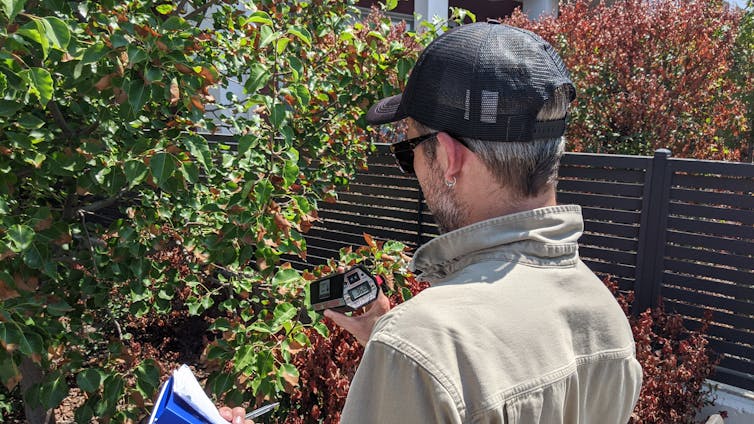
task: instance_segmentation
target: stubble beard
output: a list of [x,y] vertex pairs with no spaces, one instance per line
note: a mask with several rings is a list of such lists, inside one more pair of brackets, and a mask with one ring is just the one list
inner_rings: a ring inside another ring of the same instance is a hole
[[426,188],[423,188],[427,204],[441,233],[446,233],[462,227],[468,214],[468,208],[458,200],[456,193],[452,187],[448,187],[444,182],[444,178],[440,169],[432,167],[431,174]]

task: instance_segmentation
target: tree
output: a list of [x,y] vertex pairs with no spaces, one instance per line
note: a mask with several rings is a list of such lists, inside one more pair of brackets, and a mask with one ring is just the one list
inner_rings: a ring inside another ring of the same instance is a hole
[[734,46],[740,27],[742,12],[730,10],[721,0],[661,1],[629,0],[597,3],[580,0],[561,5],[560,15],[533,22],[518,11],[506,22],[538,32],[558,49],[570,71],[577,89],[578,99],[572,111],[567,135],[571,150],[651,155],[656,148],[667,147],[677,156],[711,159],[739,160],[746,151],[747,133],[752,124],[747,116],[742,96],[754,90],[750,77],[737,80],[731,77],[736,57]]
[[[235,2],[215,0],[147,1],[63,1],[7,0],[0,5],[0,340],[0,379],[9,392],[24,399],[31,422],[39,422],[76,387],[85,399],[73,419],[136,420],[147,413],[160,381],[186,353],[177,348],[166,358],[167,342],[187,342],[172,330],[180,326],[186,339],[200,341],[188,351],[203,350],[202,362],[210,391],[229,405],[275,397],[297,385],[298,374],[290,355],[309,343],[304,327],[327,330],[305,306],[306,279],[314,276],[294,269],[280,258],[306,255],[304,235],[316,219],[317,201],[332,201],[372,150],[362,115],[373,100],[399,90],[422,42],[433,33],[418,36],[376,15],[361,23],[348,2],[324,0]],[[216,102],[210,90],[227,87],[234,81],[242,81],[245,95]],[[236,136],[209,144],[205,135],[224,128]],[[374,264],[387,273],[399,268],[402,261],[383,259]],[[221,102],[227,113],[213,120],[207,116]]]

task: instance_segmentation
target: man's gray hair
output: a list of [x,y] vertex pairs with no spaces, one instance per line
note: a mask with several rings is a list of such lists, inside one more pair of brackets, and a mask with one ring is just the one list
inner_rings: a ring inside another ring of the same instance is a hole
[[[499,184],[507,186],[523,198],[537,196],[550,187],[554,189],[557,181],[559,162],[564,152],[565,138],[561,136],[556,138],[537,140],[526,142],[493,142],[464,138],[460,139],[470,150],[474,152],[493,174]],[[537,121],[545,121],[563,119],[566,115],[569,105],[568,92],[561,86],[544,105],[537,116]],[[424,151],[430,161],[434,161],[436,154],[436,140],[434,139],[428,143],[424,143]],[[436,132],[432,129],[418,124],[419,131],[423,133]]]

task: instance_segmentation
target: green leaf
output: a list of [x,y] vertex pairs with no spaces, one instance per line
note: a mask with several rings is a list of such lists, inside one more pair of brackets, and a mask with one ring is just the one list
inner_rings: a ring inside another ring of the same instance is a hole
[[148,93],[148,87],[140,80],[133,80],[129,86],[128,91],[128,100],[132,110],[134,114],[138,114],[142,109],[147,99]]
[[399,0],[385,0],[385,10],[389,11],[394,9],[397,7],[398,1]]
[[233,386],[235,379],[233,375],[229,373],[224,373],[222,372],[212,376],[208,379],[207,386],[211,393],[219,396],[224,394],[230,390]]
[[53,48],[64,51],[67,49],[71,39],[71,35],[68,24],[67,24],[61,19],[54,17],[47,17],[41,19],[44,29],[45,35]]
[[69,388],[66,382],[66,376],[62,373],[59,372],[54,374],[50,382],[45,383],[40,390],[40,399],[43,406],[47,409],[51,409],[55,408],[65,399],[68,394]]
[[148,56],[144,49],[136,44],[130,44],[127,50],[129,66],[133,66],[146,60]]
[[274,320],[270,326],[272,332],[277,332],[287,322],[294,318],[297,314],[298,310],[291,304],[286,302],[277,305],[273,313]]
[[288,29],[288,33],[294,35],[302,41],[308,46],[311,46],[311,39],[312,37],[310,32],[306,28],[302,27],[292,27]]
[[281,35],[279,32],[275,32],[269,25],[263,25],[260,30],[260,34],[261,40],[260,38],[259,48],[263,48],[265,47],[277,39]]
[[295,93],[299,101],[302,106],[307,107],[311,101],[311,97],[309,89],[303,84],[299,84],[295,86]]
[[45,121],[32,114],[25,114],[19,118],[17,122],[22,128],[27,129],[38,129],[45,125]]
[[104,43],[100,42],[97,42],[86,49],[83,55],[81,62],[83,64],[97,63],[99,60],[107,54],[108,50]]
[[4,100],[0,100],[0,117],[9,117],[13,116],[16,112],[24,106],[24,103],[19,101]]
[[299,173],[299,167],[296,160],[287,160],[284,167],[283,174],[285,186],[288,187],[295,182],[298,177]]
[[2,0],[2,4],[3,10],[5,14],[9,19],[9,21],[13,21],[18,14],[23,10],[26,0]]
[[190,136],[183,139],[185,145],[188,149],[189,153],[208,171],[212,169],[212,158],[207,139],[201,136]]
[[285,50],[291,39],[287,38],[283,37],[283,38],[278,39],[276,45],[276,51],[278,55],[282,54]]
[[35,235],[34,231],[30,226],[16,224],[8,228],[7,232],[7,236],[12,243],[11,248],[14,252],[20,252],[26,249],[31,245]]
[[38,68],[31,68],[21,73],[22,77],[29,83],[29,92],[35,94],[44,108],[52,98],[53,90],[53,81],[51,75],[46,69]]
[[244,86],[246,93],[250,95],[256,94],[256,93],[261,87],[265,85],[270,78],[270,73],[268,69],[264,64],[256,63],[251,66],[251,68],[249,72],[249,76]]
[[156,11],[161,14],[164,15],[170,14],[175,8],[175,6],[171,4],[162,4],[155,7]]
[[270,115],[270,122],[273,126],[278,127],[282,125],[285,120],[286,116],[286,105],[277,103],[273,106]]
[[175,160],[171,154],[163,152],[154,154],[150,161],[150,167],[154,181],[157,185],[162,186],[167,182],[168,178],[172,176],[176,169],[176,165]]
[[129,189],[137,185],[143,181],[147,174],[148,170],[147,166],[143,162],[139,160],[127,160],[124,165],[124,172],[129,183]]
[[160,371],[154,361],[149,359],[142,362],[135,370],[136,382],[136,387],[142,394],[148,398],[153,397],[160,384]]
[[238,139],[238,154],[240,157],[244,157],[246,152],[258,146],[258,141],[257,137],[251,134],[246,135],[242,136]]
[[256,199],[256,203],[260,209],[265,207],[270,198],[274,188],[273,184],[267,179],[264,179],[259,181],[257,185],[254,188]]
[[198,168],[194,162],[180,162],[180,169],[183,176],[186,181],[191,184],[196,184],[199,179],[199,172]]
[[76,379],[78,387],[88,393],[92,393],[96,392],[99,388],[102,381],[102,375],[100,371],[96,369],[91,368],[83,371],[77,375]]
[[263,11],[256,11],[245,21],[250,22],[258,23],[266,25],[272,25],[273,22],[269,14]]
[[7,323],[0,323],[0,339],[6,344],[14,344],[20,352],[25,355],[30,356],[33,354],[40,354],[46,351],[43,340],[38,334],[29,332],[23,332],[20,326],[14,322]]
[[272,282],[273,286],[286,285],[290,285],[300,280],[301,276],[297,270],[288,268],[290,269],[282,269],[277,272],[273,278]]

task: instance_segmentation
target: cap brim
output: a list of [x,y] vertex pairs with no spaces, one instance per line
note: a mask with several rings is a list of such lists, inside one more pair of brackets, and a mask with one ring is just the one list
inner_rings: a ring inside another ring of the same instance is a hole
[[407,115],[400,109],[402,94],[398,94],[381,100],[372,106],[366,114],[366,122],[372,125],[379,125],[397,121],[406,118]]

